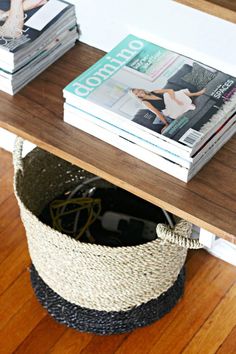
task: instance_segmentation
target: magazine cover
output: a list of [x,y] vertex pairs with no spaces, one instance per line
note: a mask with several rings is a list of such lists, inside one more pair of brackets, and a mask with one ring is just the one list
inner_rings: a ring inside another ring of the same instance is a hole
[[14,53],[21,49],[30,42],[34,41],[38,37],[43,33],[67,11],[68,7],[72,7],[72,5],[60,0],[0,0],[0,48],[8,51]]
[[64,95],[68,103],[108,121],[128,131],[132,131],[132,127],[139,130],[179,145],[191,151],[198,146],[229,118],[236,109],[236,81],[234,77],[166,49],[130,34],[111,51],[81,75],[69,84],[64,90]]

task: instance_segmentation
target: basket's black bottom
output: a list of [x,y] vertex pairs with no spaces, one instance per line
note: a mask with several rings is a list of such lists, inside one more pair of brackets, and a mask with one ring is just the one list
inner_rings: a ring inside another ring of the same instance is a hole
[[128,332],[138,327],[148,325],[159,319],[171,310],[176,304],[183,293],[184,289],[184,282],[185,278],[184,269],[181,270],[177,279],[171,288],[157,298],[151,300],[146,303],[142,304],[127,311],[114,311],[110,312],[94,310],[81,307],[67,301],[52,290],[41,278],[33,265],[32,264],[30,272],[32,286],[36,296],[44,308],[46,308],[50,315],[54,317],[59,322],[77,330],[85,332],[90,332],[103,335],[108,334],[115,334]]

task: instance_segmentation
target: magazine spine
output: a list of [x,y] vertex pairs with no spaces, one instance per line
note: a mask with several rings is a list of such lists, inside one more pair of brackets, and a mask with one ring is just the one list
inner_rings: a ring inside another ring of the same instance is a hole
[[67,103],[75,107],[99,118],[107,122],[131,133],[145,140],[150,142],[152,144],[160,146],[160,147],[184,158],[190,158],[191,148],[185,146],[166,137],[161,134],[156,133],[152,134],[152,132],[147,132],[148,128],[143,129],[139,129],[139,124],[132,122],[131,124],[129,120],[113,112],[104,110],[101,106],[85,99],[80,98],[69,92],[68,93],[64,88],[63,93]]
[[[222,125],[235,111],[236,109],[236,93],[234,93],[230,100],[224,103],[224,105],[220,108],[218,112],[212,116],[209,122],[205,124],[206,125],[201,128],[203,131],[205,126],[205,129],[208,128],[208,132],[204,135],[203,139],[200,140],[199,144],[196,144],[192,149],[190,156],[193,156],[207,141]],[[212,124],[212,128],[210,127]]]
[[111,132],[107,135],[107,130],[79,116],[74,117],[76,116],[69,111],[65,110],[64,113],[64,121],[69,124],[109,144],[119,149],[156,168],[175,177],[184,182],[187,182],[188,176],[188,169],[168,160],[163,157],[148,151],[144,148],[118,135]]
[[216,133],[215,134],[209,141],[193,158],[193,165],[195,165],[210,148],[218,141],[220,137],[224,135],[225,132],[235,123],[236,119],[236,115],[235,113],[223,127]]
[[188,159],[184,159],[177,155],[156,145],[149,143],[149,142],[119,128],[110,124],[105,121],[78,109],[64,102],[64,108],[74,114],[76,119],[78,115],[92,122],[97,125],[102,127],[107,130],[107,133],[112,132],[123,137],[124,138],[129,140],[136,144],[141,146],[149,151],[153,152],[182,166],[189,169],[193,168],[194,166],[200,159],[215,143],[236,120],[236,115],[232,116],[224,125],[221,125],[218,132],[215,132],[215,134],[199,152],[193,157]]
[[60,50],[56,49],[53,53],[54,55],[46,62],[47,61],[42,61],[40,66],[38,68],[37,72],[36,72],[26,79],[25,80],[21,80],[16,87],[6,87],[8,86],[1,87],[1,90],[11,95],[14,95],[21,89],[30,82],[52,64],[68,51],[71,48],[75,45],[75,40],[73,37],[62,50]]
[[55,37],[45,49],[41,51],[38,55],[17,71],[14,73],[6,73],[0,70],[0,84],[2,85],[4,82],[9,85],[13,83],[14,82],[23,80],[24,82],[25,75],[26,77],[28,71],[30,70],[34,71],[38,64],[39,66],[42,60],[43,60],[50,55],[51,55],[55,52],[57,48],[63,46],[61,45],[66,45],[73,40],[75,42],[77,38],[77,32],[75,28],[72,32],[68,30],[64,32],[63,36],[57,36],[55,42]]
[[236,132],[236,123],[235,123],[228,129],[228,133],[227,130],[222,136],[211,148],[205,156],[203,156],[189,173],[188,177],[187,178],[187,182],[191,180],[200,170],[206,163],[210,161],[213,156],[227,143],[231,137],[233,137]]
[[120,128],[109,123],[97,117],[92,115],[66,103],[64,103],[64,109],[71,112],[74,116],[76,121],[78,116],[83,118],[105,129],[108,135],[112,132],[113,133],[122,137],[144,148],[149,152],[155,153],[180,165],[186,168],[190,168],[192,164],[192,158],[186,159],[174,154],[170,151],[164,149],[157,145],[152,144],[145,140],[126,131],[121,129]]

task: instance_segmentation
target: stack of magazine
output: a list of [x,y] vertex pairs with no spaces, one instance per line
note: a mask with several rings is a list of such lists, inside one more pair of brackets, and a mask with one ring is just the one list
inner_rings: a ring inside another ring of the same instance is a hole
[[129,35],[106,55],[68,85],[63,91],[65,99],[64,108],[64,121],[126,152],[163,171],[185,182],[189,181],[236,132],[236,79],[230,75],[219,71],[133,35]]
[[60,57],[74,45],[78,36],[74,6],[64,1],[56,0],[17,0],[13,1],[0,1],[0,90],[1,90],[13,95],[56,60]]

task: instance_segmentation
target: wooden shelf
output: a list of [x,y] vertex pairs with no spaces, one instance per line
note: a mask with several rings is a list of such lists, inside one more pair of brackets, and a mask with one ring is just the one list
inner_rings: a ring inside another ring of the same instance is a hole
[[0,126],[36,144],[42,148],[59,156],[147,200],[156,205],[164,208],[171,212],[236,244],[236,137],[232,138],[198,174],[192,181],[186,184],[91,136],[63,122],[63,104],[62,89],[73,79],[99,59],[105,53],[80,43],[32,82],[13,98],[5,93],[0,93]]
[[218,17],[231,22],[236,23],[236,4],[234,0],[181,0],[176,0],[176,2],[178,2],[188,6]]

